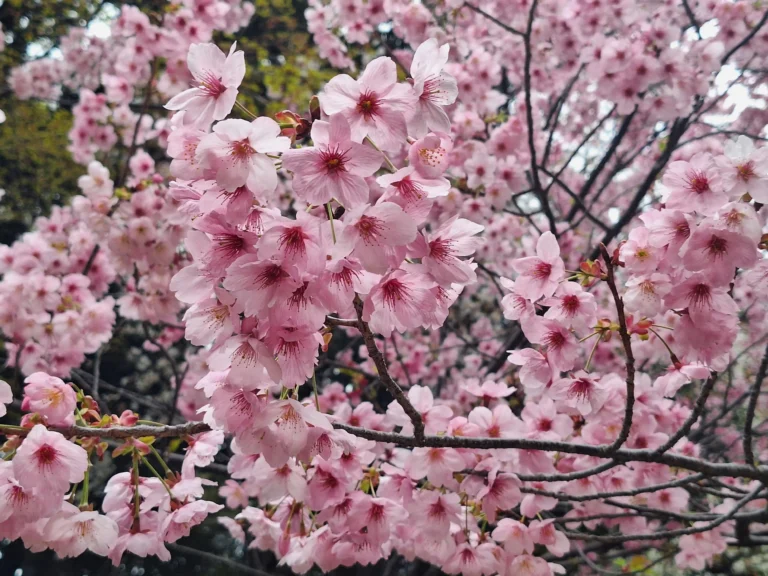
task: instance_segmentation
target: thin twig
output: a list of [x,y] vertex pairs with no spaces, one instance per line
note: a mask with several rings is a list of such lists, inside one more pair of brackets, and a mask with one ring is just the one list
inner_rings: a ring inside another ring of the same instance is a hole
[[714,372],[704,384],[700,393],[695,403],[694,408],[689,416],[677,432],[673,435],[661,446],[657,448],[657,452],[662,453],[675,446],[678,441],[689,433],[692,427],[700,417],[703,412],[708,398],[717,380],[718,374]]
[[743,449],[745,457],[745,462],[750,465],[754,465],[755,459],[752,447],[752,437],[753,433],[752,426],[759,397],[763,382],[768,371],[768,346],[766,349],[756,377],[751,389],[749,402],[747,408],[745,425],[744,426]]
[[721,60],[721,65],[725,65],[730,58],[734,54],[740,49],[751,41],[751,40],[760,30],[768,20],[768,9],[761,19],[743,39],[726,53]]
[[697,21],[695,15],[688,2],[688,0],[682,0],[682,4],[692,26],[695,30],[699,39],[703,39],[702,38],[700,27]]
[[463,5],[499,26],[508,32],[521,37],[525,37],[524,33],[502,22],[493,16],[481,9],[467,2]]

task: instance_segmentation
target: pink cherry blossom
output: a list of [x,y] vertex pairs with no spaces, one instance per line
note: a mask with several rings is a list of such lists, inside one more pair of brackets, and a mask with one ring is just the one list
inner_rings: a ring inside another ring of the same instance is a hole
[[245,67],[244,52],[235,50],[237,44],[233,43],[227,56],[214,44],[192,44],[189,49],[187,61],[190,72],[198,85],[174,96],[165,106],[168,110],[185,110],[184,119],[200,126],[207,126],[213,121],[223,120],[231,112],[238,94],[238,88],[245,75]]
[[77,401],[76,394],[73,388],[58,378],[46,374],[42,372],[36,372],[26,378],[25,383],[23,408],[29,411],[36,412],[45,417],[50,425],[73,425],[75,421],[74,412]]
[[271,193],[277,185],[277,176],[273,160],[267,155],[285,152],[290,146],[290,139],[280,136],[280,126],[273,120],[261,116],[252,122],[235,119],[224,120],[213,127],[213,132],[200,140],[196,152],[197,160],[215,172],[216,182],[227,191],[232,192],[242,186],[261,193]]
[[438,46],[436,39],[430,39],[420,45],[415,52],[410,71],[414,81],[414,90],[419,99],[417,109],[413,117],[409,119],[409,130],[414,137],[421,137],[429,130],[448,132],[450,128],[450,121],[442,107],[453,103],[458,94],[455,78],[443,70],[448,60],[449,45]]
[[379,57],[370,62],[359,79],[355,80],[344,74],[336,76],[328,83],[319,98],[323,109],[328,115],[343,114],[349,122],[353,141],[360,142],[367,136],[384,149],[395,149],[404,142],[407,135],[405,114],[415,102],[416,98],[410,86],[397,83],[397,72],[395,63],[389,57]]
[[310,204],[321,205],[329,202],[335,198],[345,207],[354,208],[367,202],[369,194],[368,186],[364,179],[377,171],[382,163],[382,154],[371,147],[353,142],[349,123],[343,114],[336,114],[331,117],[329,122],[318,121],[313,124],[312,131],[313,147],[285,151],[283,155],[283,167],[294,173],[293,187],[297,195]]
[[710,155],[701,152],[692,157],[689,162],[679,161],[671,163],[665,173],[663,184],[670,191],[666,203],[667,208],[689,212],[695,211],[707,215],[711,214],[727,200],[719,173]]
[[551,232],[544,232],[537,241],[536,256],[522,258],[517,260],[513,264],[513,268],[519,275],[515,282],[515,289],[517,293],[532,301],[538,300],[541,296],[548,297],[554,293],[564,274],[565,267],[560,256],[560,250],[555,237]]
[[33,427],[20,446],[13,460],[14,475],[25,489],[49,490],[62,495],[68,490],[70,484],[81,482],[88,467],[87,452],[80,447],[67,441],[60,433],[48,431],[44,426],[38,424]]

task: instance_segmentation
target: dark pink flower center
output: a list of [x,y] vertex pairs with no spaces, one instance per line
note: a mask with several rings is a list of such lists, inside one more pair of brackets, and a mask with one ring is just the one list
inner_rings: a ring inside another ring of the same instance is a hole
[[363,215],[355,226],[357,229],[363,242],[367,244],[377,244],[379,235],[382,233],[384,227],[384,222],[377,218],[365,215]]
[[331,276],[331,282],[339,286],[342,286],[347,289],[351,288],[353,285],[353,279],[359,276],[358,272],[355,271],[350,268],[344,268],[339,272],[333,273]]
[[399,279],[391,279],[383,284],[382,289],[384,303],[392,310],[398,303],[408,297],[408,289]]
[[437,518],[445,516],[446,511],[441,499],[439,499],[429,506],[428,516],[433,518]]
[[701,194],[710,191],[710,185],[708,177],[703,173],[699,171],[692,171],[687,176],[687,181],[689,189],[697,194]]
[[452,241],[447,239],[439,238],[429,243],[430,251],[430,256],[436,260],[444,262],[450,258],[453,254]]
[[550,277],[552,269],[552,265],[548,263],[543,261],[539,261],[532,270],[532,275],[535,279],[540,280],[546,280]]
[[551,331],[544,337],[544,343],[548,349],[552,349],[556,350],[564,346],[566,342],[566,338],[561,332],[557,331]]
[[297,341],[288,341],[281,339],[276,351],[276,354],[282,356],[290,358],[298,357],[301,349],[301,344]]
[[427,101],[431,101],[435,99],[437,95],[439,95],[441,91],[439,78],[435,77],[429,77],[424,83],[423,90],[419,100]]
[[226,91],[226,87],[222,82],[220,77],[210,71],[206,71],[200,79],[200,84],[199,89],[204,92],[205,95],[210,97],[217,98]]
[[232,158],[234,162],[241,162],[248,161],[252,155],[256,154],[256,152],[252,147],[248,139],[243,140],[230,143],[230,149],[229,154]]
[[288,301],[290,307],[293,307],[297,309],[305,308],[308,306],[309,300],[306,296],[306,291],[308,287],[308,282],[304,282],[304,284],[295,290],[291,295]]
[[285,272],[279,264],[270,264],[256,277],[257,284],[259,284],[262,289],[277,284],[289,276],[287,272]]
[[241,344],[235,351],[234,356],[238,364],[241,364],[250,367],[255,366],[258,361],[258,355],[252,346],[246,341]]
[[727,254],[728,250],[728,243],[726,239],[718,236],[712,236],[709,241],[707,247],[707,251],[710,256],[715,259],[723,258]]
[[305,242],[309,237],[300,226],[294,226],[296,227],[287,228],[283,231],[278,242],[278,246],[282,249],[284,249],[287,255],[295,256],[299,254],[303,255],[306,251]]
[[225,254],[230,258],[235,257],[244,249],[245,243],[242,237],[232,234],[223,234],[219,235],[215,235],[213,239],[217,246],[216,251],[220,256]]
[[740,180],[747,182],[756,176],[754,168],[754,164],[752,161],[748,161],[742,164],[736,166],[737,175]]
[[385,510],[383,506],[379,504],[372,504],[369,513],[369,519],[374,522],[383,522],[385,515]]
[[367,119],[369,119],[378,114],[380,106],[380,100],[376,93],[371,91],[366,91],[360,95],[357,105],[357,111]]
[[572,316],[576,314],[580,307],[580,302],[579,298],[575,295],[570,294],[563,297],[561,301],[561,307],[565,313]]
[[41,466],[48,466],[55,462],[58,454],[55,448],[47,444],[43,444],[35,453],[36,459]]
[[20,486],[14,485],[11,489],[7,497],[8,501],[13,502],[17,506],[26,506],[29,500],[29,496]]
[[413,202],[421,199],[424,197],[423,190],[420,185],[412,180],[410,176],[406,176],[403,180],[394,183],[393,185],[398,191],[401,196],[408,202]]
[[675,234],[680,240],[687,239],[690,235],[690,225],[686,220],[677,224],[674,229]]
[[331,474],[327,473],[323,473],[321,479],[321,483],[323,487],[327,490],[332,490],[336,489],[339,483],[336,477]]
[[346,155],[348,151],[342,151],[337,144],[335,147],[326,149],[321,152],[320,157],[321,164],[323,165],[328,173],[332,174],[346,171],[345,165],[348,160]]
[[588,400],[592,389],[593,384],[589,379],[583,378],[573,380],[568,390],[568,398],[575,398],[580,401]]
[[710,307],[712,296],[710,286],[704,283],[700,283],[692,287],[689,293],[689,299],[694,306],[703,307]]
[[246,417],[250,417],[253,412],[252,406],[249,400],[245,396],[245,392],[240,392],[234,395],[230,401],[231,407],[233,411],[242,415]]

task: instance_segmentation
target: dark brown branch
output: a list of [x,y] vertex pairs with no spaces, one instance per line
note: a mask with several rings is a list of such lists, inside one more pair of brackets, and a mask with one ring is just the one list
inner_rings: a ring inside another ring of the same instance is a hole
[[584,69],[585,66],[582,64],[574,75],[570,80],[558,98],[553,108],[548,115],[545,124],[544,129],[549,130],[549,134],[541,163],[542,167],[547,165],[550,154],[555,132],[557,128],[562,111],[573,87]]
[[689,433],[692,427],[700,417],[704,410],[708,398],[717,380],[717,373],[713,373],[705,382],[700,393],[695,403],[694,408],[689,416],[677,432],[673,435],[661,446],[657,448],[657,452],[661,453],[665,452],[674,446],[678,441]]
[[[131,427],[121,426],[116,426],[108,428],[102,428],[82,426],[58,427],[47,427],[52,431],[58,432],[68,437],[92,437],[121,439],[149,437],[161,438],[182,437],[210,431],[211,429],[208,425],[202,422],[189,422],[179,425],[158,426],[150,425],[139,425]],[[0,433],[9,436],[25,436],[32,430],[26,428],[20,430],[14,426],[0,425]]]
[[753,466],[755,462],[755,457],[752,449],[753,423],[756,408],[763,382],[768,371],[768,348],[767,346],[764,355],[754,382],[751,389],[749,402],[747,408],[745,425],[744,426],[743,449],[746,463]]
[[757,488],[742,498],[736,504],[729,512],[706,524],[698,526],[691,527],[646,534],[624,535],[597,535],[585,533],[573,532],[564,532],[569,539],[576,540],[588,540],[597,542],[614,543],[619,543],[632,541],[665,539],[680,536],[701,533],[709,531],[734,518],[739,510],[754,499],[764,487],[761,482]]
[[[604,235],[601,244],[608,246],[623,230],[628,223],[634,218],[643,199],[656,181],[657,177],[665,167],[682,136],[688,128],[689,118],[677,118],[674,123],[669,135],[665,149],[656,161],[637,191],[629,206],[611,230]],[[600,248],[596,247],[590,256],[591,261],[597,259],[600,254]]]
[[609,230],[608,226],[602,221],[594,216],[589,209],[584,203],[581,197],[570,189],[568,185],[553,174],[543,166],[539,167],[545,174],[553,179],[567,195],[574,200],[574,208],[580,208],[584,214],[586,218],[606,232]]
[[409,386],[413,386],[409,371],[398,348],[395,335],[393,333],[391,339],[396,356],[396,358],[400,364],[403,371],[408,382]]
[[745,37],[725,54],[721,60],[721,65],[725,65],[730,58],[739,50],[750,42],[752,38],[756,35],[768,20],[768,11],[766,11],[761,19]]
[[82,272],[82,275],[87,276],[89,273],[93,265],[95,259],[100,250],[100,245],[96,244],[91,252]]
[[[534,450],[575,454],[604,458],[610,445],[598,446],[524,438],[479,438],[473,437],[425,435],[422,439],[396,433],[372,430],[335,423],[334,427],[344,430],[357,436],[378,442],[389,443],[404,447],[442,447],[476,449],[511,449]],[[733,463],[718,463],[673,453],[656,454],[651,449],[619,449],[611,454],[611,458],[621,463],[634,462],[651,462],[697,472],[716,477],[749,478],[768,482],[768,466],[751,466]]]
[[524,33],[502,22],[490,14],[472,4],[465,2],[464,6],[475,12],[480,15],[502,28],[506,31],[517,36],[524,37],[525,35]]
[[172,371],[175,385],[174,393],[169,415],[167,421],[171,425],[176,414],[178,401],[181,389],[182,383],[185,373],[180,373],[177,364],[166,348],[159,344],[156,339],[152,337],[149,330],[146,321],[142,325],[145,336],[149,342],[158,348],[160,352],[166,359],[169,363]]
[[703,38],[702,37],[700,27],[697,21],[694,13],[689,4],[688,0],[682,0],[683,7],[692,26],[695,30],[699,39]]
[[536,150],[533,111],[531,93],[531,74],[530,70],[532,58],[531,39],[532,32],[538,0],[533,0],[529,14],[527,28],[523,37],[525,52],[523,81],[524,85],[525,108],[526,112],[527,136],[530,159],[530,174],[532,182],[532,187],[540,202],[543,211],[549,223],[550,230],[557,238],[558,234],[555,217],[550,207],[546,192],[542,188],[539,176]]
[[[584,184],[579,192],[579,198],[582,200],[587,197],[594,185],[613,156],[616,150],[626,136],[632,121],[638,109],[636,105],[631,113],[625,116],[617,132],[611,142],[607,150],[594,170],[592,170],[588,179]],[[574,204],[571,208],[565,219],[568,221],[572,220],[578,210],[578,206]]]
[[570,495],[560,492],[553,492],[526,487],[521,488],[521,492],[544,496],[552,497],[562,501],[583,502],[600,499],[633,496],[645,493],[654,492],[670,488],[683,486],[706,478],[703,474],[694,474],[676,480],[664,483],[647,486],[630,490],[581,495]]
[[326,326],[331,327],[339,326],[346,327],[351,327],[358,328],[358,321],[355,319],[341,319],[329,316],[326,316],[325,323]]
[[265,571],[250,567],[225,557],[198,549],[174,543],[167,543],[166,546],[172,551],[206,560],[212,564],[222,566],[227,574],[239,573],[254,576],[273,576],[274,572],[270,573]]
[[609,112],[604,115],[597,123],[583,138],[570,155],[566,161],[558,170],[555,174],[553,181],[547,186],[547,192],[551,188],[555,181],[560,179],[561,176],[579,152],[586,144],[598,131],[609,117],[613,114],[616,109],[616,105],[614,105]]
[[619,324],[619,332],[626,357],[625,363],[626,367],[626,400],[625,411],[621,430],[618,437],[612,445],[608,447],[607,452],[610,453],[620,448],[627,440],[632,426],[635,390],[635,361],[632,349],[630,336],[627,327],[623,301],[618,293],[614,272],[613,263],[605,245],[601,244],[600,249],[606,268],[607,282],[612,295],[617,312]]
[[116,187],[120,187],[124,185],[128,172],[130,159],[136,151],[138,139],[138,136],[143,118],[148,110],[153,90],[153,84],[160,67],[157,58],[152,60],[150,77],[146,85],[144,98],[140,112],[134,128],[131,144],[121,170],[115,183]]
[[421,415],[410,402],[408,398],[398,384],[390,376],[386,362],[378,348],[373,334],[368,325],[363,319],[363,303],[357,295],[354,301],[354,305],[358,318],[358,328],[362,335],[369,355],[376,366],[379,378],[392,396],[400,405],[413,424],[414,430],[414,438],[418,440],[424,437],[424,424]]

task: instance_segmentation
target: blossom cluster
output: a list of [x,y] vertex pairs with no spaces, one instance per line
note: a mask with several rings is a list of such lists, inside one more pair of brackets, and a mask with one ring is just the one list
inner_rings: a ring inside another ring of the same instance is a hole
[[[132,472],[117,473],[108,480],[99,514],[89,502],[89,477],[94,457],[103,458],[108,445],[95,436],[74,443],[53,428],[71,426],[76,423],[97,428],[132,425],[139,419],[128,410],[119,416],[101,416],[97,402],[60,379],[42,372],[35,372],[26,378],[22,408],[29,412],[22,420],[22,426],[3,430],[10,438],[3,448],[13,458],[4,460],[0,474],[0,535],[11,540],[19,538],[33,551],[53,550],[62,558],[81,555],[87,550],[95,554],[109,557],[116,566],[126,551],[143,557],[150,554],[169,560],[170,554],[164,545],[189,534],[191,528],[203,521],[208,514],[219,511],[224,506],[202,500],[205,481],[195,476],[194,467],[209,465],[223,440],[222,432],[208,432],[187,440],[189,445],[180,474],[171,472],[152,445],[133,438],[113,451],[113,457],[129,455],[133,462]],[[0,402],[9,403],[14,399],[10,386],[0,380]],[[166,477],[160,476],[146,458],[154,456],[164,468]],[[156,473],[155,477],[140,477],[139,462]],[[79,490],[79,506],[72,504]]]
[[[111,339],[117,314],[124,319],[158,324],[175,322],[181,306],[168,288],[170,279],[178,265],[175,248],[185,231],[185,221],[176,215],[176,208],[161,177],[154,173],[154,161],[144,165],[138,162],[147,153],[139,152],[131,160],[131,178],[137,184],[120,194],[130,194],[128,201],[119,201],[108,170],[96,161],[89,164],[87,173],[78,180],[82,194],[74,197],[70,206],[53,210],[52,216],[38,218],[35,230],[26,234],[11,246],[0,246],[0,296],[0,331],[6,338],[11,367],[17,364],[24,375],[42,371],[62,378],[83,363],[86,355],[94,353]],[[124,292],[116,298],[108,289],[119,280]]]
[[[146,104],[134,105],[134,96],[141,90],[156,90],[166,97],[174,96],[188,85],[191,75],[185,64],[188,48],[192,43],[209,41],[216,31],[235,32],[247,24],[254,12],[253,4],[239,0],[185,0],[169,5],[170,9],[159,20],[131,5],[123,5],[106,38],[96,36],[84,28],[72,27],[60,42],[60,57],[35,60],[13,69],[8,83],[19,99],[37,98],[56,101],[63,87],[78,93],[78,104],[73,108],[74,122],[70,134],[70,150],[75,161],[86,164],[93,160],[96,154],[109,152],[120,142],[127,146],[135,146],[162,135],[166,120],[160,119],[155,123],[151,115],[146,114]],[[160,58],[165,62],[161,70],[158,65]]]
[[[744,67],[763,60],[766,34],[757,34],[752,52],[733,52],[761,15],[755,6],[715,1],[710,14],[665,3],[655,16],[629,2],[521,2],[443,2],[311,1],[306,20],[323,56],[336,66],[354,69],[351,44],[386,40],[386,27],[413,48],[370,59],[359,73],[335,75],[312,102],[308,118],[287,110],[271,118],[252,115],[238,100],[247,58],[233,43],[226,53],[210,41],[212,29],[235,30],[248,19],[249,4],[210,2],[175,3],[159,24],[127,5],[112,27],[115,42],[103,43],[74,29],[62,47],[75,66],[31,63],[13,73],[18,96],[55,97],[58,82],[81,91],[71,138],[74,157],[89,165],[73,204],[37,221],[36,230],[0,252],[0,329],[25,380],[21,426],[0,425],[8,439],[0,482],[0,535],[68,557],[89,550],[120,563],[123,552],[169,559],[167,547],[225,505],[238,514],[217,519],[237,541],[271,553],[296,573],[377,562],[395,553],[434,564],[450,575],[561,574],[566,556],[585,552],[580,540],[623,544],[679,536],[674,560],[679,568],[701,570],[739,538],[733,526],[741,513],[754,528],[764,522],[765,495],[755,463],[768,458],[768,444],[751,421],[767,405],[760,397],[760,350],[766,331],[764,203],[768,201],[768,152],[748,138],[709,138],[706,111],[728,112],[721,95],[704,109],[713,76],[731,56]],[[105,414],[97,401],[62,379],[111,338],[116,318],[165,326],[163,344],[185,336],[192,347],[174,381],[176,409],[191,423],[173,427],[140,420],[135,413]],[[110,439],[122,439],[111,455],[123,471],[108,479],[99,514],[91,503],[87,479]],[[212,481],[198,475],[227,443],[231,453],[218,504],[203,497]],[[155,436],[181,435],[188,445],[180,472],[173,472],[154,445]],[[159,120],[132,105],[137,89],[164,97],[171,118]],[[166,183],[152,156],[138,147],[151,137],[167,148],[173,181]],[[583,146],[608,122],[616,133],[601,161]],[[130,151],[116,178],[94,156],[107,156],[118,146]],[[735,132],[758,125],[766,113],[757,107],[734,123]],[[742,436],[740,415],[722,421],[746,397],[751,399]],[[716,17],[715,36],[705,39],[699,24]],[[717,462],[716,442],[741,468]],[[711,394],[721,373],[729,374],[726,390]],[[4,382],[0,387],[3,410],[14,398]],[[712,469],[718,483],[697,484]]]

